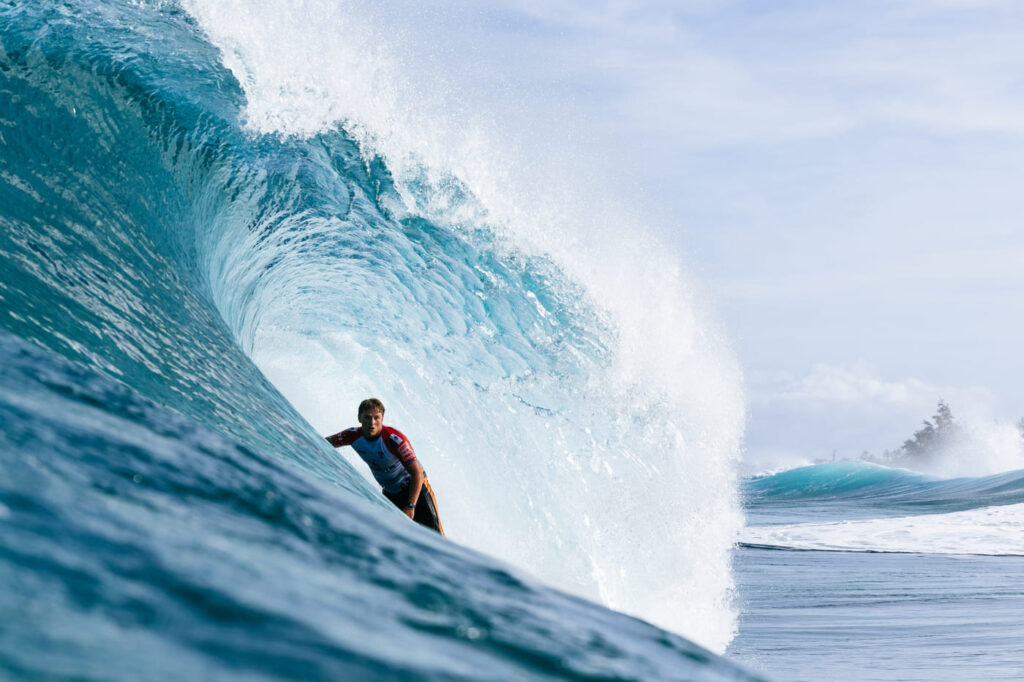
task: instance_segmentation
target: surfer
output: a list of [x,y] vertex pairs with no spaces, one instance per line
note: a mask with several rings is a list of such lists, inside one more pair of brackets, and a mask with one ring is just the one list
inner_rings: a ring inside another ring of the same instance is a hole
[[436,502],[424,470],[417,458],[410,441],[395,428],[383,424],[384,404],[376,398],[368,398],[360,403],[357,414],[360,426],[349,428],[325,438],[334,447],[351,446],[369,467],[375,479],[382,487],[382,493],[409,517],[416,522],[444,535],[437,511]]

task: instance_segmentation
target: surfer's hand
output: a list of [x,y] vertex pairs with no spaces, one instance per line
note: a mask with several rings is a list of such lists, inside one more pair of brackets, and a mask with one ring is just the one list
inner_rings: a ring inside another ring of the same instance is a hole
[[405,515],[411,519],[413,519],[414,518],[415,508],[404,508],[403,511]]

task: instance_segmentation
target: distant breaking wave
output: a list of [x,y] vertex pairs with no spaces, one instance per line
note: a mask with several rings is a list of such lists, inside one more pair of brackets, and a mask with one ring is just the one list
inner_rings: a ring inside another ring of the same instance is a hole
[[743,495],[748,507],[758,509],[781,505],[826,503],[844,505],[852,504],[881,508],[915,510],[924,513],[958,511],[997,505],[1010,505],[1024,502],[1024,471],[1015,471],[979,478],[939,479],[910,471],[862,462],[845,461],[796,468],[775,474],[746,480],[743,485]]
[[905,553],[1004,555],[1024,555],[1021,531],[1024,526],[1024,470],[978,478],[939,479],[908,471],[869,463],[844,461],[797,468],[771,475],[745,480],[742,487],[750,525],[739,534],[740,545],[770,549]]

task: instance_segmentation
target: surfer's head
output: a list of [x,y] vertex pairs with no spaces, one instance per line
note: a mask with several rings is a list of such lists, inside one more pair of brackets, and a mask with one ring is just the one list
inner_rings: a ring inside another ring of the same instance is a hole
[[385,407],[381,400],[374,398],[367,398],[360,403],[358,409],[357,418],[361,419],[364,413],[370,410],[378,409],[383,417],[385,410]]
[[370,439],[373,439],[379,436],[383,427],[383,418],[385,410],[383,403],[379,399],[373,398],[368,398],[360,403],[358,410],[358,420],[361,426],[363,436]]

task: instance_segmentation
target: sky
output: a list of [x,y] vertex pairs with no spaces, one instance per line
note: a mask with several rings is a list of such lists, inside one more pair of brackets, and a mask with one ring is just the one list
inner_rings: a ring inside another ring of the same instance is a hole
[[793,461],[896,449],[944,399],[962,419],[1008,423],[1024,415],[1024,232],[1024,193],[1017,188],[1024,169],[1024,8],[1013,2],[956,0],[917,2],[707,2],[506,3],[464,34],[481,72],[494,74],[493,55],[510,58],[513,93],[530,101],[525,111],[545,111],[544,99],[566,102],[579,111],[580,139],[598,142],[669,241],[679,245],[689,268],[703,282],[744,368],[750,407],[745,449],[750,459]]
[[[1018,225],[1024,206],[1018,179],[1024,175],[1024,4],[1000,0],[860,0],[853,2],[702,0],[437,0],[351,1],[307,4],[304,11],[328,11],[319,21],[339,26],[358,18],[372,28],[338,36],[364,41],[345,51],[326,44],[322,64],[288,65],[287,54],[266,54],[270,84],[248,83],[251,123],[278,131],[281,111],[310,130],[337,119],[336,99],[310,97],[324,75],[365,72],[364,53],[376,53],[369,63],[392,65],[386,89],[364,73],[349,84],[363,108],[356,114],[372,120],[407,119],[394,129],[435,140],[429,153],[443,161],[450,147],[491,146],[464,131],[485,130],[528,160],[538,177],[532,188],[542,195],[553,168],[571,179],[583,203],[599,204],[609,194],[634,205],[665,248],[674,250],[718,319],[743,369],[749,410],[744,449],[751,470],[897,448],[944,399],[958,418],[1004,430],[1024,414],[1024,233]],[[462,155],[483,160],[500,196],[499,155]],[[266,27],[302,35],[308,16],[299,14],[292,28]],[[1022,451],[1001,461],[1024,463]],[[296,112],[281,102],[294,94]],[[286,2],[277,17],[296,11]]]

